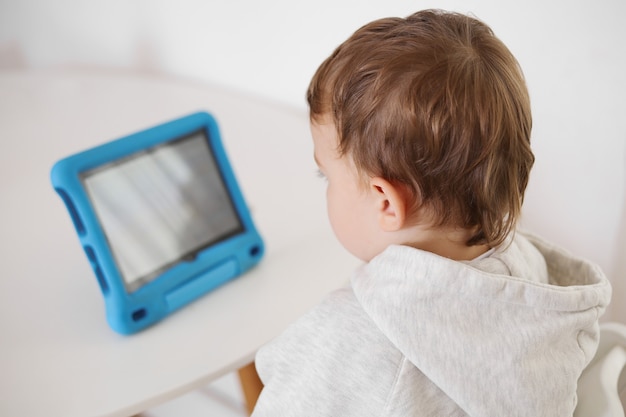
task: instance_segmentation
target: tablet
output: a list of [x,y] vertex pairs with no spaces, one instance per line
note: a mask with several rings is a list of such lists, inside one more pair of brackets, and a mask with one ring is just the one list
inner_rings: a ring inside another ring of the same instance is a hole
[[67,157],[56,163],[51,172],[51,180],[54,188],[65,204],[81,244],[94,272],[105,301],[107,321],[112,329],[123,334],[132,334],[153,324],[206,293],[242,274],[260,261],[264,252],[263,242],[255,227],[223,147],[216,121],[210,114],[203,112],[186,116]]

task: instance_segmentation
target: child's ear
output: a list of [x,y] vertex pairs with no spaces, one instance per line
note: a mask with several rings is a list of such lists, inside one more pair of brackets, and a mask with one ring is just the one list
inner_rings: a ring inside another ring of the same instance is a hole
[[370,179],[370,185],[373,196],[381,230],[388,232],[397,231],[404,227],[407,219],[407,209],[409,202],[408,190],[402,184],[394,184],[380,177],[374,177]]

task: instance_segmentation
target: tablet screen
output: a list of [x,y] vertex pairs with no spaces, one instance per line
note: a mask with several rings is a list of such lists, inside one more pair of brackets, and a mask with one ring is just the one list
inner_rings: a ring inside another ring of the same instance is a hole
[[164,271],[182,260],[191,260],[204,248],[243,231],[243,226],[225,186],[206,137],[205,130],[144,150],[112,163],[81,173],[81,178],[105,235],[118,268],[129,292],[134,291],[157,277]]

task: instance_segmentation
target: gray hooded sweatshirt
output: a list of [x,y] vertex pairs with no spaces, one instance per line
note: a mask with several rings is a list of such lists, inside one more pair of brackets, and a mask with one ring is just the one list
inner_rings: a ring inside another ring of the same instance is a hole
[[594,354],[598,343],[598,319],[611,299],[610,283],[596,265],[575,257],[539,238],[519,233],[487,256],[468,262],[458,262],[406,246],[392,246],[355,272],[350,287],[337,291],[257,353],[256,366],[265,387],[253,412],[253,417],[306,416],[327,417],[370,416],[453,416],[496,417],[507,416],[549,417],[572,416],[576,403],[577,379]]

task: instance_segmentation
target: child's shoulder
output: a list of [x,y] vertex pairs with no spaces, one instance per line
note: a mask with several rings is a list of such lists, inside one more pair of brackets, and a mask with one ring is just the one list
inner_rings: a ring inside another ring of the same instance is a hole
[[[396,360],[401,361],[401,355],[362,308],[351,287],[345,287],[330,294],[320,303],[291,325],[278,337],[260,349],[257,355],[257,362],[265,363],[275,369],[277,364],[275,362],[287,357],[292,358],[296,357],[303,360],[302,366],[308,368],[336,370],[345,368],[347,363],[376,360],[370,357],[385,351],[385,355],[397,356]],[[368,346],[376,346],[376,353],[372,353]]]
[[361,340],[369,339],[373,342],[381,342],[384,337],[378,330],[368,314],[364,311],[350,286],[346,286],[327,295],[322,301],[289,327],[275,342],[286,344],[292,341],[302,347],[302,340],[308,340],[307,347],[313,351],[321,347],[331,350],[335,342],[345,350],[349,350],[354,336]]
[[[307,405],[309,400],[315,403],[315,413],[320,416],[343,415],[378,415],[384,409],[389,393],[394,387],[398,370],[404,362],[404,357],[381,332],[361,308],[351,288],[347,287],[330,294],[318,305],[293,324],[277,338],[260,349],[256,357],[256,367],[266,387],[264,406],[271,407],[271,403],[288,398],[298,399],[288,406],[294,415],[311,415],[311,404]],[[297,389],[303,386],[307,387],[305,393]],[[273,415],[269,412],[263,415]]]

